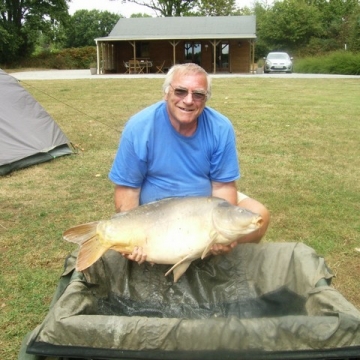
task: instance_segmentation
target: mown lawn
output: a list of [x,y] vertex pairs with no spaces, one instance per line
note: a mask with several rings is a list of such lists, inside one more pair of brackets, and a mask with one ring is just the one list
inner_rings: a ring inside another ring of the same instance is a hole
[[[213,96],[208,104],[227,115],[232,121],[236,130],[242,177],[238,183],[239,189],[262,202],[270,209],[272,216],[271,225],[263,242],[304,242],[322,255],[336,276],[332,285],[360,309],[360,225],[359,221],[360,207],[360,88],[358,79],[292,79],[284,78],[250,78],[214,79],[213,84]],[[20,344],[25,334],[41,323],[46,314],[66,256],[76,247],[62,240],[62,232],[72,225],[108,217],[113,213],[113,186],[107,177],[115,153],[122,128],[129,116],[162,97],[161,89],[162,79],[91,79],[58,81],[27,81],[21,83],[50,113],[75,146],[77,154],[25,169],[0,178],[0,250],[2,267],[0,280],[1,312],[0,359],[16,359]]]

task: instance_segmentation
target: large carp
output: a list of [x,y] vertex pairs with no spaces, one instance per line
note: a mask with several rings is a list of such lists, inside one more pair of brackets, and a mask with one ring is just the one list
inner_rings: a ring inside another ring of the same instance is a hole
[[262,224],[261,216],[240,207],[231,205],[225,200],[214,197],[181,197],[179,198],[169,198],[139,206],[130,211],[117,214],[111,219],[79,225],[71,228],[64,232],[64,239],[70,242],[77,243],[80,247],[75,270],[81,271],[89,267],[101,257],[107,250],[112,249],[122,253],[132,254],[134,247],[142,247],[143,253],[147,255],[147,261],[159,264],[174,264],[165,275],[173,271],[175,283],[187,269],[192,261],[201,257],[202,259],[208,255],[212,245],[217,243],[227,245],[247,234],[257,230]]

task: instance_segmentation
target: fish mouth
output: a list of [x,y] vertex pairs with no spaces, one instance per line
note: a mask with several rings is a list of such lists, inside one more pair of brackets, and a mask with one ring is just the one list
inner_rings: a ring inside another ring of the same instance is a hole
[[239,223],[236,227],[232,228],[222,226],[218,223],[219,224],[214,224],[217,230],[220,234],[226,238],[231,239],[237,240],[238,238],[256,231],[260,229],[264,222],[263,218],[259,214],[258,216],[243,221],[239,230]]
[[[247,231],[243,233],[246,234],[251,233],[257,230],[263,225],[264,221],[260,215],[259,217],[258,217],[254,219],[249,223],[247,227]],[[245,227],[246,229],[246,226]]]
[[263,218],[259,215],[259,216],[253,219],[249,225],[249,233],[254,231],[258,229],[262,226],[264,222]]
[[257,228],[259,228],[263,225],[264,221],[262,217],[260,216],[258,216],[254,221],[255,224]]

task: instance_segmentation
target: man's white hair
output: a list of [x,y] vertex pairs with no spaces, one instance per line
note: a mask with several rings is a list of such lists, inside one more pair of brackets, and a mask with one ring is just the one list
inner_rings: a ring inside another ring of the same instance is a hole
[[198,65],[194,63],[186,63],[184,64],[178,64],[171,67],[167,74],[164,82],[162,87],[165,94],[169,92],[170,85],[172,81],[175,74],[181,76],[192,74],[202,74],[206,78],[207,84],[207,94],[206,99],[209,100],[211,96],[211,79],[207,72],[201,67]]

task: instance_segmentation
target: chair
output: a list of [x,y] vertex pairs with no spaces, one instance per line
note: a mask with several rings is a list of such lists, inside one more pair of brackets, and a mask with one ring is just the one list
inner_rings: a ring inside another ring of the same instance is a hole
[[129,60],[129,73],[144,73],[144,66],[140,64],[141,63],[137,60]]
[[124,61],[123,62],[124,66],[126,70],[125,73],[126,75],[126,73],[130,73],[129,63]]
[[156,73],[164,73],[163,68],[165,64],[165,61],[163,61],[161,65],[157,65],[156,68],[157,69]]

